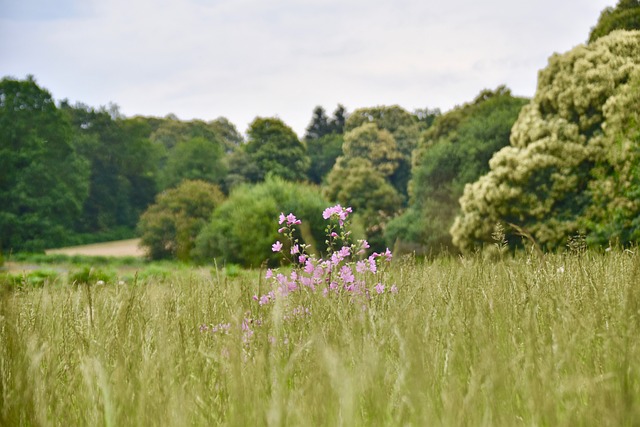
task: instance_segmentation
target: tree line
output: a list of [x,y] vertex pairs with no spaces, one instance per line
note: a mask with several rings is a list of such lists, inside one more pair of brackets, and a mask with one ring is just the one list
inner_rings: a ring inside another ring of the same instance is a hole
[[530,244],[550,251],[562,246],[570,234],[585,233],[592,244],[635,242],[640,236],[638,113],[640,86],[640,50],[637,0],[621,0],[615,8],[604,9],[586,44],[550,58],[547,68],[540,73],[537,92],[532,99],[513,96],[506,86],[480,92],[472,101],[444,113],[430,108],[410,112],[396,105],[361,108],[349,113],[340,104],[330,116],[321,105],[315,108],[302,139],[279,118],[256,117],[243,137],[228,119],[179,121],[176,117],[123,117],[115,106],[95,108],[62,100],[58,102],[30,76],[23,80],[7,77],[0,80],[0,251],[38,251],[51,247],[141,235],[151,257],[223,261],[252,265],[270,257],[268,250],[251,248],[256,240],[274,238],[268,224],[283,210],[299,211],[310,226],[299,237],[321,248],[322,223],[312,219],[312,210],[332,202],[354,207],[354,231],[369,240],[374,250],[390,246],[417,253],[467,252],[491,245],[496,224],[506,225],[508,244],[515,248]]

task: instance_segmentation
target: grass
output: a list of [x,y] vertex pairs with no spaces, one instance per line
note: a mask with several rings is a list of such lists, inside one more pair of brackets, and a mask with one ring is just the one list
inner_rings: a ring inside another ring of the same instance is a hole
[[571,426],[632,426],[640,424],[640,256],[615,250],[606,254],[547,255],[540,259],[515,258],[490,263],[479,258],[442,258],[424,264],[408,259],[396,261],[385,280],[398,285],[399,293],[374,295],[368,301],[301,292],[262,307],[251,297],[265,285],[256,272],[195,271],[183,268],[171,275],[139,277],[125,284],[72,285],[59,281],[39,287],[6,288],[0,298],[0,425],[104,425],[108,426],[257,425],[406,425],[505,426],[528,425]]

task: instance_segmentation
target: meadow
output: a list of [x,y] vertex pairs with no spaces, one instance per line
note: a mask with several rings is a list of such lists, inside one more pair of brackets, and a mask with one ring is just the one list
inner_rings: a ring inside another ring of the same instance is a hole
[[539,256],[523,254],[490,261],[479,257],[442,257],[421,262],[411,257],[394,259],[387,268],[367,278],[367,291],[357,296],[340,290],[324,294],[304,288],[266,302],[260,298],[270,287],[264,271],[177,268],[166,275],[133,274],[122,280],[79,283],[58,277],[38,286],[3,286],[0,300],[0,425],[180,426],[185,425],[299,425],[532,426],[632,426],[640,424],[640,256],[632,251],[614,250],[607,252],[577,251]]

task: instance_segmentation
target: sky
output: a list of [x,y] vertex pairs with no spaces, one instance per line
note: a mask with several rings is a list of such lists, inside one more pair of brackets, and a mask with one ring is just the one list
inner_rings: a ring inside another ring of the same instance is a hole
[[0,0],[0,77],[26,78],[29,74],[58,101],[65,99],[95,107],[117,104],[124,115],[165,116],[172,113],[182,120],[200,119],[208,121],[225,116],[244,134],[254,117],[278,117],[302,137],[316,106],[322,105],[330,115],[340,103],[350,112],[358,108],[397,104],[408,110],[438,108],[443,112],[473,99],[482,90],[505,84],[516,95],[531,97],[535,93],[538,71],[544,68],[551,54],[565,52],[586,41],[603,8],[615,5],[616,0],[179,0]]

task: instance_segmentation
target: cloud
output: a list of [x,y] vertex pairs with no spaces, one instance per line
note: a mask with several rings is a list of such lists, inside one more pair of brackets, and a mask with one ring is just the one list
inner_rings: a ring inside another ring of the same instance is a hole
[[398,104],[408,109],[428,107],[445,109],[473,99],[480,90],[506,84],[519,94],[533,96],[538,71],[554,51],[564,51],[585,40],[600,11],[612,1],[538,1],[404,0],[377,2],[358,0],[185,0],[181,1],[63,0],[54,7],[47,0],[0,1],[0,70],[18,78],[31,74],[58,99],[68,98],[96,106],[118,103],[125,114],[164,115],[172,112],[182,119],[228,117],[242,132],[255,116],[279,116],[301,134],[311,118],[313,106],[322,105],[331,112],[339,102],[351,109],[373,105]]

